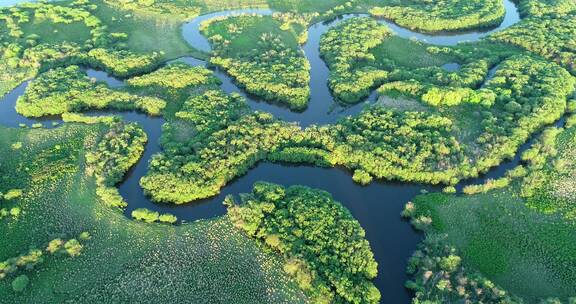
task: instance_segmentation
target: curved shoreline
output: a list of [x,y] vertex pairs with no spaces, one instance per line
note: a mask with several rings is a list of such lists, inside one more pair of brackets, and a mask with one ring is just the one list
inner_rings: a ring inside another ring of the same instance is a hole
[[[287,108],[248,94],[237,85],[234,79],[225,72],[218,69],[214,71],[217,77],[223,81],[223,88],[226,93],[236,92],[246,97],[251,109],[268,112],[285,121],[298,123],[302,127],[335,123],[343,117],[360,113],[364,106],[376,100],[376,95],[373,89],[371,95],[362,102],[348,106],[343,106],[335,101],[328,84],[328,80],[330,72],[320,53],[320,40],[322,35],[335,26],[348,19],[355,17],[371,17],[365,13],[351,13],[341,15],[330,20],[313,23],[308,28],[308,38],[302,49],[310,65],[310,89],[311,95],[306,109],[301,112],[294,112]],[[483,31],[468,31],[432,34],[424,34],[401,27],[391,21],[383,19],[375,19],[380,23],[389,27],[395,35],[408,39],[415,38],[423,42],[440,45],[455,45],[461,42],[477,41],[493,33],[504,29],[520,21],[520,16],[517,6],[510,0],[503,0],[506,12],[503,21],[498,27]],[[232,16],[246,14],[256,14],[266,16],[273,15],[273,11],[269,9],[241,9],[216,12],[199,16],[184,24],[181,29],[184,39],[191,47],[204,52],[211,52],[210,42],[201,34],[200,27],[203,22],[217,17]],[[194,66],[206,65],[206,61],[189,57],[184,57],[179,60]]]
[[[349,172],[338,168],[327,169],[307,166],[292,166],[280,164],[260,163],[246,174],[235,179],[226,185],[216,197],[179,206],[155,203],[145,196],[139,184],[140,178],[146,174],[151,156],[162,151],[159,140],[164,119],[134,112],[121,112],[109,111],[108,114],[123,116],[124,120],[138,123],[148,135],[148,141],[141,159],[126,175],[122,183],[118,185],[120,193],[129,204],[124,214],[129,217],[132,210],[143,207],[164,213],[171,212],[186,222],[223,215],[226,211],[221,203],[226,195],[250,192],[254,181],[264,180],[288,186],[299,184],[328,191],[338,201],[348,208],[364,229],[379,265],[379,274],[374,282],[381,292],[383,303],[410,303],[411,295],[403,286],[408,277],[405,271],[407,260],[423,237],[399,216],[404,204],[422,191],[441,191],[440,187],[395,182],[377,181],[365,187],[354,183]],[[221,88],[227,93],[235,92],[245,96],[252,109],[269,112],[283,120],[300,122],[301,126],[334,123],[343,116],[358,114],[366,103],[346,108],[339,107],[334,101],[328,86],[329,69],[320,57],[319,46],[320,37],[329,29],[346,19],[367,14],[347,14],[330,21],[312,24],[308,29],[308,41],[301,47],[311,66],[311,99],[307,110],[302,113],[297,113],[260,100],[246,93],[235,84],[233,79],[221,70],[214,70],[215,75],[223,81]],[[516,15],[507,8],[506,15],[510,15],[500,26],[489,31],[458,33],[454,35],[437,35],[423,34],[402,28],[390,21],[382,20],[400,37],[409,38],[413,36],[424,41],[441,45],[451,45],[468,40],[472,37],[477,40],[510,25]],[[15,112],[14,106],[18,97],[24,93],[28,80],[0,99],[0,124],[10,127],[18,127],[20,123],[29,124],[41,122],[47,128],[55,127],[51,122],[62,122],[57,119],[36,120],[23,117]],[[480,178],[460,183],[459,187],[469,183],[477,183],[487,179],[503,176],[506,170],[520,163],[520,153],[530,146],[531,141],[520,148],[515,159],[510,162],[504,162]],[[272,14],[271,10],[249,9],[218,12],[195,18],[186,24],[195,24],[198,34],[200,22],[215,17],[242,11],[262,11]],[[107,83],[112,87],[122,86],[123,82],[99,71],[88,69],[87,74]],[[194,66],[206,65],[206,61],[185,57],[178,60]],[[368,101],[376,98],[374,91]],[[504,0],[505,5],[513,2]]]

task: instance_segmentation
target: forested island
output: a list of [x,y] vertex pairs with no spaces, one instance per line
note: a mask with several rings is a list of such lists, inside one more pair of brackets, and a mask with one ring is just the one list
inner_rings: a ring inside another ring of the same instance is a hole
[[457,0],[433,1],[357,0],[46,0],[0,2],[0,235],[0,298],[2,303],[504,303],[576,303],[576,44],[576,3],[572,0]]

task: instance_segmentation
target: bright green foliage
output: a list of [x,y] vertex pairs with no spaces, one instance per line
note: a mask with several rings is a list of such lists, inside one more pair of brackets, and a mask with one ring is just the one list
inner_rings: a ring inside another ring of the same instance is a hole
[[381,1],[369,0],[368,3],[374,3],[375,7],[369,10],[373,16],[389,19],[403,27],[429,32],[460,30],[476,28],[497,26],[504,19],[505,9],[501,0],[458,0],[438,1],[434,2],[430,1]]
[[219,84],[220,81],[214,77],[211,71],[202,67],[191,67],[188,65],[181,63],[174,63],[148,74],[132,78],[127,81],[127,85],[137,88],[143,89],[152,87],[153,88],[161,88],[169,91],[172,90],[179,90],[190,87],[195,86],[211,84]]
[[517,45],[558,63],[570,70],[573,74],[576,73],[576,42],[573,37],[576,37],[576,13],[572,13],[564,16],[552,16],[533,17],[525,19],[520,23],[510,28],[495,34],[490,38],[493,40],[502,41]]
[[134,210],[131,214],[134,219],[142,221],[149,223],[152,223],[158,221],[159,217],[159,213],[145,208],[139,208]]
[[543,16],[547,15],[556,16],[561,16],[569,14],[576,11],[576,3],[571,0],[524,0],[519,2],[519,6],[521,13],[525,16]]
[[[166,152],[153,159],[148,175],[142,179],[141,185],[155,200],[182,203],[215,195],[230,180],[243,174],[258,162],[265,160],[307,163],[322,166],[343,166],[357,171],[356,180],[368,183],[368,175],[381,179],[452,184],[465,177],[474,177],[515,154],[519,146],[541,127],[558,119],[562,114],[566,105],[566,98],[572,91],[576,80],[557,65],[527,56],[517,56],[503,62],[494,76],[480,92],[487,92],[494,102],[480,114],[475,123],[480,132],[468,143],[459,141],[456,134],[459,129],[453,124],[462,117],[451,118],[441,113],[411,112],[392,111],[378,106],[369,108],[357,117],[345,119],[334,125],[320,128],[314,127],[304,130],[292,125],[275,121],[268,114],[256,114],[236,118],[235,112],[217,111],[223,115],[211,121],[226,122],[221,124],[207,123],[208,127],[195,129],[188,124],[174,123],[165,128],[163,143]],[[185,104],[184,112],[177,115],[183,118],[192,117],[197,121],[206,114],[192,115],[206,104],[227,104],[227,100],[215,92],[209,92],[203,98],[194,97]],[[190,139],[190,134],[200,130],[196,137]]]
[[321,128],[312,127],[303,131],[298,126],[276,121],[268,114],[247,115],[220,129],[206,128],[207,131],[196,136],[180,138],[182,132],[191,132],[183,124],[171,124],[165,128],[163,143],[166,153],[157,156],[151,161],[150,172],[141,181],[141,185],[153,199],[164,202],[185,203],[217,194],[222,187],[233,178],[243,174],[259,161],[267,160],[307,163],[325,167],[340,165],[354,170],[359,169],[376,178],[407,180],[431,183],[449,183],[460,173],[450,167],[464,159],[461,148],[450,132],[453,122],[440,116],[416,112],[393,112],[377,106],[367,110],[358,117],[346,119],[335,125]]
[[83,62],[95,68],[104,70],[116,76],[123,77],[128,77],[137,74],[141,74],[152,71],[154,69],[160,64],[160,55],[156,53],[146,54],[139,54],[126,50],[112,50],[101,48],[91,49],[85,56],[80,56]]
[[76,257],[80,255],[83,247],[76,239],[71,239],[64,243],[64,249],[67,254],[71,257]]
[[505,177],[494,180],[492,179],[488,179],[485,184],[477,185],[471,185],[464,187],[463,192],[464,193],[470,195],[474,194],[485,193],[492,190],[506,188],[510,183],[510,179],[506,177]]
[[164,214],[161,214],[158,219],[160,221],[158,222],[170,224],[175,224],[177,221],[178,220],[176,216],[168,213]]
[[0,37],[1,40],[9,39],[14,40],[20,39],[33,46],[39,43],[56,44],[66,41],[70,42],[79,43],[103,44],[107,40],[105,27],[98,18],[94,16],[89,12],[89,8],[82,5],[67,6],[63,6],[47,3],[25,3],[18,7],[4,8],[0,9],[0,20],[4,21],[8,28],[8,35]]
[[63,113],[62,116],[62,120],[65,122],[75,122],[87,124],[99,124],[97,123],[112,124],[116,119],[116,117],[112,116],[89,116],[81,114],[75,113]]
[[359,224],[343,206],[333,200],[328,193],[299,186],[294,186],[286,189],[281,186],[267,183],[256,183],[252,194],[242,197],[242,205],[229,205],[229,215],[236,226],[246,232],[249,236],[259,239],[272,249],[282,254],[287,261],[285,270],[294,276],[301,287],[312,296],[312,301],[316,303],[379,303],[380,293],[370,281],[377,276],[377,266],[368,242],[364,239],[365,233]]
[[16,110],[23,115],[31,117],[37,117],[62,114],[69,112],[80,111],[87,109],[101,109],[109,107],[119,109],[139,109],[153,115],[158,115],[166,105],[165,101],[152,97],[142,97],[119,91],[113,91],[104,84],[92,82],[76,65],[70,67],[51,70],[41,75],[28,86],[24,95],[17,100]]
[[109,186],[114,185],[120,181],[125,173],[138,161],[144,150],[144,146],[147,141],[147,134],[136,124],[115,123],[110,126],[110,130],[99,140],[95,150],[87,154],[86,161],[89,167],[89,171],[94,173],[100,183]]
[[225,94],[219,90],[209,90],[200,95],[191,97],[185,101],[180,111],[175,113],[175,117],[192,123],[198,132],[214,131],[221,129],[240,118],[246,111],[246,104],[243,98],[238,95],[234,95],[230,96]]
[[150,196],[157,201],[182,204],[201,198],[206,198],[217,194],[224,185],[233,178],[244,173],[257,162],[264,159],[267,151],[273,151],[279,148],[281,144],[295,138],[300,131],[299,127],[279,122],[273,120],[270,114],[254,114],[244,116],[225,128],[209,134],[204,134],[179,140],[177,137],[183,128],[176,124],[172,127],[165,128],[166,153],[158,155],[151,160],[149,173],[141,181],[141,185]]
[[8,259],[0,263],[0,280],[5,279],[7,276],[17,272],[20,269],[24,269],[31,270],[37,265],[44,261],[43,256],[42,250],[36,249],[30,249],[26,254],[22,254],[18,256]]
[[367,185],[371,183],[372,181],[372,177],[370,174],[363,170],[359,169],[360,170],[355,170],[353,175],[352,177],[354,181],[362,185]]
[[[329,31],[321,38],[320,49],[323,57],[326,61],[331,71],[329,84],[335,95],[341,101],[347,103],[355,103],[359,101],[370,94],[370,90],[382,83],[387,79],[387,72],[371,67],[370,63],[374,61],[375,57],[369,53],[371,49],[382,43],[382,40],[391,34],[387,27],[378,23],[370,18],[354,18],[343,22]],[[367,65],[367,67],[359,69],[354,68],[361,63]]]
[[210,62],[224,69],[243,87],[249,92],[270,101],[276,101],[286,105],[295,110],[302,110],[306,108],[310,94],[309,84],[310,78],[309,72],[310,66],[300,49],[294,35],[289,31],[282,30],[280,22],[268,16],[238,16],[221,19],[214,19],[202,26],[202,31],[211,41],[214,49]]
[[3,199],[8,201],[16,199],[22,196],[23,195],[23,191],[20,189],[10,189],[4,194],[3,195]]
[[86,154],[87,173],[96,177],[97,188],[96,193],[105,204],[114,207],[125,207],[126,204],[114,186],[121,181],[126,172],[137,163],[144,151],[144,148],[147,141],[147,135],[142,129],[135,124],[114,123],[109,126],[109,130],[103,137],[99,139],[94,150]]
[[142,221],[147,223],[151,223],[158,222],[169,224],[175,224],[177,221],[177,217],[173,215],[168,213],[164,214],[160,214],[157,212],[144,208],[139,208],[132,211],[131,216],[136,220]]
[[492,106],[495,102],[496,97],[495,93],[487,89],[474,90],[469,88],[447,87],[441,87],[433,85],[427,85],[414,81],[399,81],[384,84],[378,89],[378,93],[382,95],[394,96],[398,94],[414,98],[419,98],[423,102],[431,106],[437,107],[446,106],[457,106],[465,103],[474,104],[480,104],[487,107]]
[[6,25],[8,31],[0,30],[0,96],[4,94],[26,79],[32,78],[40,71],[47,70],[52,67],[74,64],[81,64],[105,70],[117,76],[126,77],[139,73],[147,72],[158,66],[160,62],[160,54],[145,48],[134,50],[127,50],[123,41],[128,37],[123,33],[109,31],[108,24],[104,24],[100,17],[107,17],[93,15],[97,6],[85,1],[76,1],[54,4],[41,3],[25,4],[18,7],[0,9],[0,28]]
[[194,18],[200,14],[201,7],[192,4],[190,0],[111,0],[104,0],[107,4],[118,8],[122,10],[129,10],[142,15],[165,15],[183,20]]
[[[565,70],[543,60],[524,55],[511,57],[500,64],[493,78],[487,81],[481,89],[477,90],[454,88],[440,88],[434,85],[429,85],[414,81],[391,82],[381,87],[380,92],[391,96],[402,95],[421,100],[437,107],[454,106],[460,103],[481,104],[484,108],[478,113],[481,118],[477,123],[481,128],[471,144],[481,147],[481,153],[469,155],[478,158],[475,168],[461,168],[473,176],[473,171],[483,171],[490,167],[498,164],[504,158],[512,157],[519,146],[527,140],[529,136],[545,125],[553,122],[560,118],[565,110],[567,97],[571,95],[576,83],[574,78]],[[464,117],[456,116],[453,121],[461,121]]]

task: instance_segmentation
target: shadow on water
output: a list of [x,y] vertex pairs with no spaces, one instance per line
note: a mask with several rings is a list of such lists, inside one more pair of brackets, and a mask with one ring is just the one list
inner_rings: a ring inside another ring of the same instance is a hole
[[[347,207],[364,228],[379,265],[379,275],[374,282],[382,293],[382,303],[410,303],[411,295],[403,286],[407,278],[405,270],[408,258],[415,249],[422,236],[401,219],[399,215],[405,203],[423,191],[441,191],[440,187],[388,182],[375,182],[365,187],[354,184],[350,173],[342,169],[332,169],[265,163],[261,163],[244,175],[231,182],[215,197],[179,206],[167,204],[156,204],[146,197],[139,185],[139,181],[146,173],[149,162],[153,155],[161,151],[159,140],[164,119],[134,112],[105,112],[109,114],[122,116],[124,120],[138,123],[148,135],[148,142],[143,156],[136,166],[132,168],[119,187],[120,193],[129,204],[125,214],[129,217],[132,210],[143,207],[163,213],[167,212],[177,215],[180,220],[187,221],[210,218],[225,214],[225,209],[221,202],[228,195],[250,192],[254,181],[265,181],[286,185],[303,185],[328,191],[335,199]],[[335,103],[327,83],[329,71],[319,52],[320,37],[330,28],[345,20],[355,16],[367,16],[362,14],[351,14],[329,21],[312,25],[309,29],[309,40],[302,48],[311,66],[311,97],[308,109],[300,114],[267,102],[245,93],[224,71],[214,70],[215,75],[222,80],[222,89],[228,93],[236,92],[246,97],[251,109],[269,112],[286,121],[298,122],[303,127],[315,124],[321,125],[335,122],[342,117],[359,113],[366,103],[343,109]],[[495,30],[436,35],[421,34],[405,29],[385,20],[378,21],[388,24],[397,35],[407,38],[413,37],[431,43],[442,45],[452,45],[459,42],[477,40],[495,31],[508,27],[519,20],[518,10],[511,1],[505,0],[506,16],[503,23]],[[17,127],[21,124],[41,123],[47,128],[53,127],[53,122],[61,123],[60,119],[29,119],[17,114],[15,108],[17,98],[23,94],[28,84],[26,81],[0,100],[0,124],[10,127]],[[210,43],[198,32],[201,22],[215,17],[241,13],[271,14],[271,10],[241,10],[232,12],[220,12],[201,16],[184,25],[182,31],[184,38],[193,46],[201,50],[210,51]],[[484,182],[487,178],[497,178],[520,163],[520,154],[530,146],[528,142],[520,150],[515,158],[490,171],[486,175],[459,185],[459,189],[468,184]],[[87,75],[107,83],[110,87],[117,88],[124,86],[123,81],[113,78],[103,72],[87,69]],[[205,66],[207,62],[189,57],[178,59],[192,66]],[[376,99],[375,92],[368,98],[368,102]],[[451,65],[443,67],[448,70],[459,68]],[[88,114],[101,116],[102,112]]]

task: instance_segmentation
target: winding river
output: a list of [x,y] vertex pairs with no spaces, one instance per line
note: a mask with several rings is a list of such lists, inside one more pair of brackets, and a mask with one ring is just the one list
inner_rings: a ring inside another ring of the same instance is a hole
[[[215,217],[225,213],[225,208],[221,203],[226,195],[250,192],[254,182],[262,180],[287,185],[299,184],[326,190],[338,201],[345,205],[364,228],[379,265],[379,274],[375,282],[382,294],[382,303],[410,303],[411,295],[403,286],[408,278],[405,271],[407,260],[423,237],[409,226],[399,215],[405,203],[424,191],[440,191],[439,187],[390,182],[375,182],[365,187],[353,183],[350,173],[338,168],[330,169],[262,163],[227,185],[217,197],[180,206],[153,203],[143,193],[139,185],[140,178],[146,174],[148,163],[152,156],[161,151],[159,140],[164,120],[133,112],[109,112],[121,116],[126,120],[139,123],[144,129],[149,138],[144,155],[136,166],[130,170],[124,182],[119,186],[120,192],[129,205],[126,211],[127,216],[136,208],[144,207],[161,212],[171,212],[184,222]],[[302,127],[333,123],[342,117],[359,113],[366,103],[362,103],[348,108],[342,108],[335,103],[327,84],[329,69],[320,57],[319,44],[321,35],[343,20],[364,14],[349,14],[328,22],[314,24],[308,30],[308,41],[302,48],[311,66],[311,98],[307,110],[301,113],[293,112],[286,108],[264,102],[242,91],[227,74],[219,70],[213,71],[223,82],[221,88],[228,93],[236,92],[245,96],[252,109],[269,112],[286,121],[298,122]],[[465,41],[476,41],[495,31],[506,28],[520,20],[518,10],[512,1],[504,0],[506,15],[501,25],[493,30],[463,32],[438,35],[422,34],[402,28],[391,22],[384,20],[378,21],[388,25],[398,36],[418,39],[429,43],[441,45],[452,45]],[[0,125],[11,127],[40,123],[48,129],[63,123],[58,119],[32,120],[15,113],[16,99],[23,94],[29,82],[25,82],[0,99]],[[249,9],[214,13],[201,16],[184,25],[182,29],[183,37],[191,46],[204,51],[210,51],[209,42],[198,32],[201,22],[215,17],[243,13],[272,14],[271,10]],[[471,183],[479,183],[488,178],[497,178],[503,176],[506,170],[520,163],[520,153],[530,146],[528,142],[520,150],[516,158],[492,170],[482,177],[460,184],[458,188]],[[112,88],[124,87],[124,81],[108,76],[105,72],[86,69],[88,76],[104,81]],[[204,66],[207,62],[189,57],[177,59],[193,66]],[[443,67],[448,70],[458,69],[458,65],[453,64]],[[366,102],[374,101],[377,95],[373,93]]]

